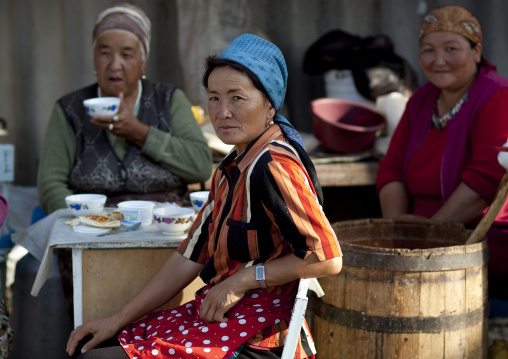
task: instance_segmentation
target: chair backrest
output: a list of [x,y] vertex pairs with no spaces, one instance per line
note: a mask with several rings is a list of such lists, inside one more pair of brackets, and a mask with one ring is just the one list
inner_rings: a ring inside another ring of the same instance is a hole
[[33,209],[32,214],[31,224],[33,224],[43,218],[46,217],[46,213],[44,212],[40,206],[37,206]]
[[[303,278],[299,280],[299,285],[287,333],[286,340],[281,359],[293,359],[294,357],[302,329],[307,336],[310,337],[310,333],[308,333],[307,326],[304,325],[304,320],[308,302],[307,291],[310,289],[316,292],[319,297],[325,295],[317,279],[313,278],[307,279]],[[316,355],[316,351],[311,340],[310,339],[311,351]]]

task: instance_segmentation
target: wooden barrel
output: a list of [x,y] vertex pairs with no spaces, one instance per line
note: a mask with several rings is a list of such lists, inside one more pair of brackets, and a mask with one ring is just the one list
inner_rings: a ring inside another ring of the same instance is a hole
[[339,275],[318,279],[325,292],[325,297],[312,299],[312,333],[316,346],[318,359],[341,358],[349,359],[360,358],[394,359],[427,358],[435,359],[442,358],[487,358],[487,326],[488,314],[487,269],[488,254],[486,241],[470,245],[464,245],[470,233],[459,224],[430,221],[368,219],[364,220],[338,222],[333,225],[344,254],[342,271]]

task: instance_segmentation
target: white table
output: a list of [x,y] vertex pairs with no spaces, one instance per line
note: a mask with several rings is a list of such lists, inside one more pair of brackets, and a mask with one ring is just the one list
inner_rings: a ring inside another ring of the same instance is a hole
[[[46,251],[39,270],[36,282],[39,289],[47,278],[44,274],[48,271],[48,266],[52,257],[52,248],[72,248],[74,304],[74,325],[78,326],[89,320],[113,314],[118,309],[136,294],[169,255],[175,251],[185,236],[167,236],[162,234],[155,223],[132,232],[115,233],[102,237],[98,237],[94,234],[84,234],[73,231],[72,227],[65,224],[66,219],[73,218],[69,210],[58,210],[49,236]],[[171,308],[192,299],[195,291],[205,284],[198,278],[174,299],[161,308]]]

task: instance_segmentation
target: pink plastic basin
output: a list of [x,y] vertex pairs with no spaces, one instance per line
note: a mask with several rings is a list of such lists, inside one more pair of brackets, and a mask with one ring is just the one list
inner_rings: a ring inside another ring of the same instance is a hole
[[343,153],[357,153],[369,150],[372,146],[376,137],[376,133],[384,128],[386,124],[384,116],[365,105],[353,101],[335,98],[322,98],[311,101],[311,111],[313,119],[313,130],[314,136],[320,140],[322,147],[329,151]]

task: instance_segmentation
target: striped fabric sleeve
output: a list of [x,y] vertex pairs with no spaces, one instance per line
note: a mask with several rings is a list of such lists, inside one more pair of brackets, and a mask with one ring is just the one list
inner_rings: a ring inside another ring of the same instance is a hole
[[[178,247],[177,251],[185,257],[198,263],[203,264],[207,261],[208,245],[208,227],[211,222],[212,211],[214,203],[210,198],[203,206],[203,208],[199,213],[190,229],[187,237]],[[211,193],[211,199],[213,197],[221,178],[221,171],[217,168],[213,174],[212,178]]]
[[274,219],[284,238],[291,243],[293,251],[298,257],[305,258],[314,252],[321,261],[337,257],[342,255],[336,236],[318,201],[307,174],[298,158],[294,154],[283,147],[275,147],[271,146],[269,151],[259,160],[253,173],[256,177],[255,185],[260,187],[255,192],[261,196],[265,209],[271,213],[270,217]]

